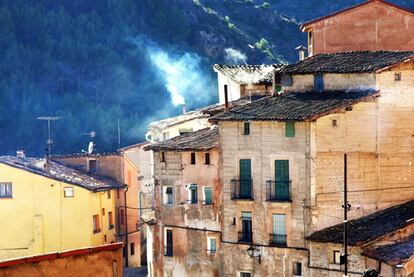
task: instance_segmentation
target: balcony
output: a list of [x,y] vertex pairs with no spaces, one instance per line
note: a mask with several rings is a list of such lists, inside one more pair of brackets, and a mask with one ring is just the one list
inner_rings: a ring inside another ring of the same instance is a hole
[[171,246],[165,246],[164,256],[172,257],[173,255],[173,247]]
[[287,246],[287,236],[285,235],[274,234],[270,234],[269,237],[269,244],[272,246],[278,246],[283,247]]
[[266,201],[275,202],[290,202],[292,201],[291,194],[291,181],[276,181],[268,180],[266,183]]
[[242,179],[240,180],[232,179],[230,184],[231,186],[231,199],[236,200],[238,199],[243,200],[253,200],[253,189],[252,184],[253,186],[253,181],[250,179]]
[[253,233],[251,232],[238,232],[238,242],[243,243],[251,243],[253,240]]

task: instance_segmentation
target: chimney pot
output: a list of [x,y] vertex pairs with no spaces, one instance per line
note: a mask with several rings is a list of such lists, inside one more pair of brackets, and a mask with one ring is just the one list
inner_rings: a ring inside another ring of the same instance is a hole
[[187,110],[186,112],[186,104],[184,104],[186,103],[182,104],[182,114],[186,114]]
[[23,150],[17,150],[16,153],[16,157],[23,159],[24,159],[26,158],[25,153],[25,151]]

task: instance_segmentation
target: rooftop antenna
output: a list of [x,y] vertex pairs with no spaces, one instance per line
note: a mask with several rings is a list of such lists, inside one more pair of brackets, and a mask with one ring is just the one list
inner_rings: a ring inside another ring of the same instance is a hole
[[46,168],[50,167],[49,166],[49,164],[51,152],[53,141],[51,138],[51,121],[53,121],[58,120],[62,118],[61,116],[41,116],[36,119],[39,120],[47,121],[48,127],[48,137],[47,144],[46,163]]
[[89,142],[87,151],[86,151],[82,149],[81,152],[84,153],[92,154],[92,153],[94,149],[95,143],[94,144],[94,139],[96,136],[96,132],[94,131],[89,131],[91,132],[81,133],[84,135],[89,136],[91,137],[91,141]]

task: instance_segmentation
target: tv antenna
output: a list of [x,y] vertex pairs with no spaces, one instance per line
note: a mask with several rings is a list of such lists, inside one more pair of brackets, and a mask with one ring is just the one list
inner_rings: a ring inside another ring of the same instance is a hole
[[47,148],[46,161],[48,165],[49,162],[53,141],[51,138],[51,122],[63,118],[60,116],[41,116],[36,119],[39,120],[47,121],[48,127],[48,133]]
[[89,132],[85,132],[81,134],[84,135],[91,137],[91,141],[89,142],[87,151],[86,151],[82,149],[81,152],[84,153],[92,154],[92,153],[94,150],[95,143],[94,142],[94,138],[96,137],[96,133],[95,131],[91,131]]

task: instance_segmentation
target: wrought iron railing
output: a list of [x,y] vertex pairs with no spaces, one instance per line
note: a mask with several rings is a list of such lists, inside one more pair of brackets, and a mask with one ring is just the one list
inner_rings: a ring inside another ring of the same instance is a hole
[[238,242],[245,243],[251,243],[253,240],[253,234],[252,232],[248,232],[242,231],[243,232],[238,232]]
[[231,199],[236,199],[253,200],[253,180],[249,179],[239,179],[241,180],[232,179],[230,185],[231,183]]
[[273,246],[286,246],[287,244],[287,236],[285,235],[274,234],[270,234],[269,237],[269,244]]
[[291,192],[291,181],[276,181],[268,180],[266,183],[266,201],[271,201],[275,202],[280,201],[286,202],[284,201],[292,201]]

